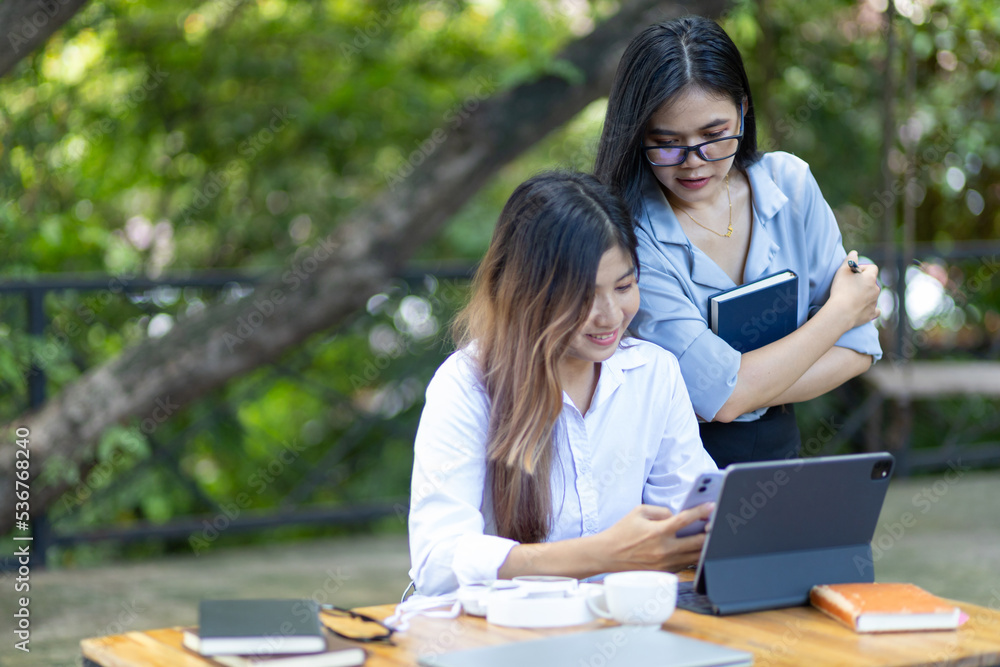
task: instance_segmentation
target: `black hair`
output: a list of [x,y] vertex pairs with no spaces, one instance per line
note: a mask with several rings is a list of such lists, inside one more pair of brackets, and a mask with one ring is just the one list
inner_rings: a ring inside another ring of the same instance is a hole
[[636,216],[641,212],[641,187],[646,162],[640,150],[650,118],[660,107],[691,85],[730,99],[738,106],[745,101],[743,137],[733,164],[743,171],[761,158],[757,148],[755,112],[748,80],[739,50],[723,29],[713,20],[696,16],[689,16],[647,27],[631,41],[621,58],[612,87],[595,165],[595,173],[601,181],[613,187],[624,199]]

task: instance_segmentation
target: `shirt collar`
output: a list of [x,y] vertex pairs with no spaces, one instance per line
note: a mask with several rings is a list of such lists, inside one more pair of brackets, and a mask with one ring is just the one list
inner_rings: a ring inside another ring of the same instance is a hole
[[602,363],[601,372],[588,414],[611,397],[616,390],[626,382],[626,371],[648,364],[649,358],[643,346],[635,344],[635,340],[625,339],[612,357]]
[[751,184],[755,210],[765,228],[767,224],[789,200],[775,182],[762,163],[758,161],[748,169],[747,174]]
[[[693,282],[721,290],[733,287],[732,281],[718,265],[691,243],[681,227],[654,174],[648,168],[645,172],[642,191],[644,211],[640,223],[658,242],[681,246],[686,249],[689,264],[688,268]],[[754,202],[753,235],[744,276],[758,276],[764,270],[778,249],[767,229],[768,224],[789,200],[777,185],[762,163],[758,161],[747,170]]]
[[769,228],[769,224],[789,200],[785,193],[780,189],[763,163],[759,161],[750,167],[747,172],[753,195],[754,209],[753,222],[754,228],[749,251],[744,269],[744,277],[746,281],[753,281],[773,270],[772,263],[780,249]]
[[657,241],[683,247],[692,281],[710,287],[721,290],[732,287],[732,281],[718,265],[692,244],[680,225],[674,212],[662,191],[659,182],[650,170],[646,170],[643,188],[643,201],[645,209],[645,226]]
[[672,208],[667,201],[654,174],[647,168],[644,172],[642,189],[644,212],[642,223],[658,242],[665,243],[670,243],[684,246],[690,248],[692,244],[683,231]]
[[[674,212],[663,193],[659,182],[651,170],[645,169],[642,190],[644,209],[644,225],[659,242],[672,243],[690,247],[691,243],[681,228]],[[789,200],[777,185],[759,160],[747,170],[748,176],[753,194],[754,208],[761,221],[765,226]]]

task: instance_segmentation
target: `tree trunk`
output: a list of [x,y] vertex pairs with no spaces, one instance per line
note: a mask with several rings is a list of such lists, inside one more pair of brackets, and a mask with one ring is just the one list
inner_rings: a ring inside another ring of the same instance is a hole
[[4,35],[5,39],[0,40],[0,77],[4,76],[24,57],[45,42],[47,38],[80,10],[87,0],[6,0],[0,4],[0,34]]
[[[559,56],[582,74],[579,84],[551,75],[496,94],[442,141],[411,176],[393,184],[379,199],[348,216],[332,233],[306,251],[297,251],[294,267],[239,302],[211,308],[196,316],[179,322],[162,338],[143,342],[82,376],[33,414],[26,414],[0,430],[0,535],[13,527],[14,428],[25,428],[30,432],[31,474],[38,474],[47,458],[57,453],[70,465],[85,468],[93,459],[93,445],[107,428],[136,418],[151,429],[185,406],[237,376],[273,360],[314,333],[328,329],[364,305],[369,297],[384,287],[421,245],[438,233],[451,216],[503,166],[608,91],[621,51],[641,26],[691,11],[683,4],[662,5],[654,0],[632,0],[588,35],[568,45]],[[68,489],[66,481],[31,490],[31,512],[43,511]],[[698,3],[697,11],[714,16],[725,6],[725,0]]]

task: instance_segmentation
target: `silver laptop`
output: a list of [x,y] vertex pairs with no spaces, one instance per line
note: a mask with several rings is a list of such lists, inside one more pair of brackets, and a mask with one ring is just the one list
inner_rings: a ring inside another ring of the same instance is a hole
[[715,511],[699,561],[694,583],[681,584],[677,607],[697,612],[723,615],[807,604],[812,585],[875,581],[871,543],[892,473],[894,459],[888,452],[736,464],[726,467]]
[[638,665],[656,665],[660,667],[704,667],[721,666],[744,667],[752,664],[754,657],[751,653],[677,635],[658,629],[633,628],[628,626],[619,626],[493,646],[418,657],[418,664],[424,667],[577,667],[581,665],[601,665],[605,667],[634,667]]

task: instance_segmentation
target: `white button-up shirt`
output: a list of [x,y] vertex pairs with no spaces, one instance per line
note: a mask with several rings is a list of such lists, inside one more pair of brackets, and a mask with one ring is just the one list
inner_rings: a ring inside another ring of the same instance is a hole
[[[699,473],[718,469],[702,446],[695,416],[675,357],[658,346],[630,338],[603,365],[588,414],[582,415],[564,391],[562,411],[555,428],[551,476],[553,526],[546,542],[597,534],[607,529],[640,503],[659,505],[676,512]],[[420,594],[435,595],[453,590],[462,584],[493,580],[516,542],[496,536],[486,478],[486,448],[490,405],[476,364],[466,351],[458,351],[444,362],[429,384],[416,437],[409,520],[409,537],[412,568],[410,574]]]
[[[697,415],[711,421],[734,391],[742,355],[713,333],[708,326],[708,298],[737,284],[709,257],[689,240],[651,172],[647,172],[643,193],[644,214],[638,218],[640,308],[631,326],[640,338],[653,341],[677,356]],[[804,160],[784,152],[767,153],[747,171],[753,196],[753,218],[751,239],[742,279],[744,284],[789,268],[798,275],[797,326],[828,300],[833,277],[846,255],[837,221]],[[879,359],[882,353],[873,321],[847,331],[835,344]],[[738,416],[737,421],[757,420],[767,409],[763,408]]]

